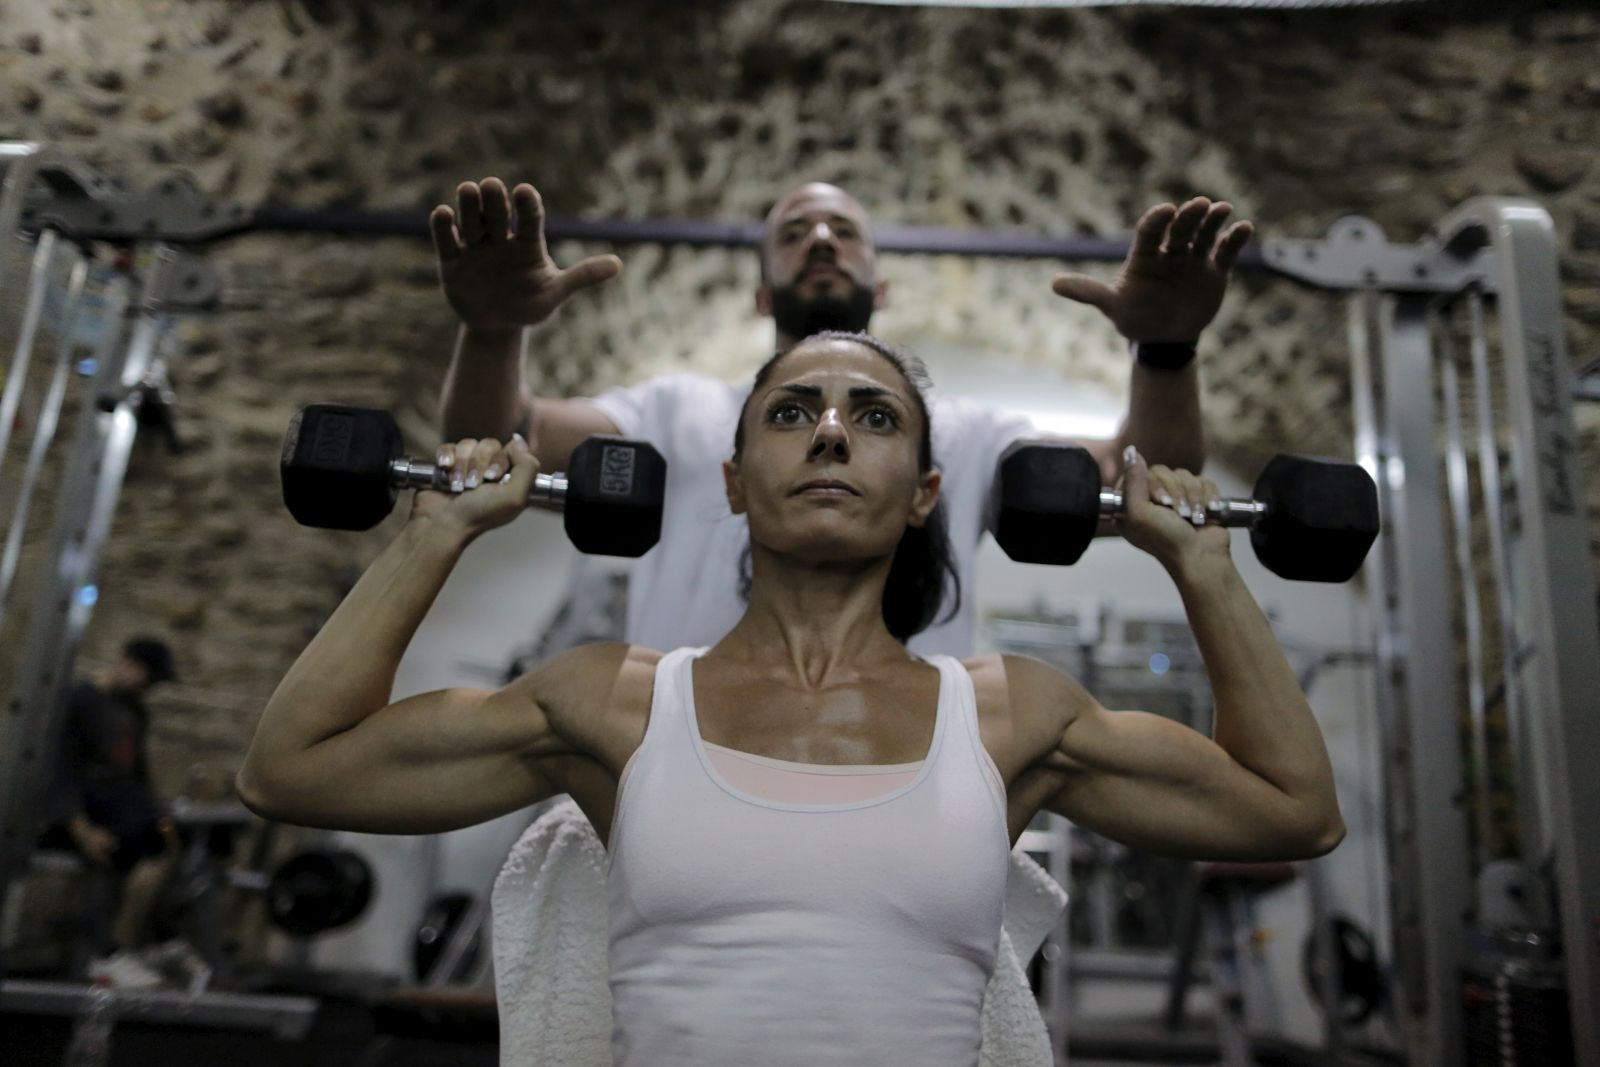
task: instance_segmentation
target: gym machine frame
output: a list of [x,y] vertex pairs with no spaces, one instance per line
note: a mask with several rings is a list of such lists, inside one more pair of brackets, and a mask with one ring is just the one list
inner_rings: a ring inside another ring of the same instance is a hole
[[[1449,1067],[1465,1058],[1460,983],[1471,916],[1470,872],[1457,727],[1457,652],[1444,621],[1452,618],[1451,576],[1466,499],[1453,359],[1445,359],[1446,472],[1436,447],[1433,317],[1443,308],[1464,303],[1473,317],[1472,360],[1482,382],[1489,371],[1483,309],[1491,297],[1498,308],[1519,528],[1516,546],[1508,546],[1497,463],[1483,465],[1495,584],[1507,604],[1517,572],[1516,615],[1501,626],[1524,857],[1550,876],[1558,908],[1576,1061],[1600,1063],[1600,1018],[1587,1008],[1600,1002],[1600,851],[1581,846],[1600,837],[1600,781],[1580,764],[1600,743],[1600,640],[1572,413],[1574,386],[1565,355],[1555,237],[1548,213],[1531,201],[1487,198],[1467,202],[1417,245],[1393,245],[1366,219],[1343,218],[1322,241],[1268,239],[1239,257],[1239,270],[1269,270],[1326,291],[1351,293],[1350,343],[1357,457],[1378,482],[1385,529],[1373,551],[1369,583],[1378,622],[1378,690],[1396,962],[1405,996],[1398,1007],[1408,1060],[1417,1067]],[[212,203],[185,181],[170,178],[144,194],[121,194],[80,166],[39,145],[0,143],[0,233],[38,232],[37,264],[60,229],[77,241],[106,240],[150,248],[156,262],[140,293],[140,318],[126,347],[102,362],[99,393],[111,404],[83,431],[89,456],[71,475],[84,491],[81,515],[58,524],[49,596],[40,595],[30,626],[26,673],[7,702],[4,723],[11,738],[50,737],[88,610],[74,599],[93,577],[134,430],[136,407],[159,392],[163,354],[157,316],[214,294],[216,284],[196,263],[163,242],[196,243],[254,230],[426,236],[425,222],[412,214],[245,209]],[[883,227],[879,251],[1114,262],[1127,251],[1123,242]],[[666,220],[583,220],[548,218],[548,239],[748,247],[759,239],[755,226]],[[40,756],[34,745],[6,744],[0,758],[0,893],[32,843],[17,834],[29,794],[20,769]],[[1480,735],[1484,680],[1469,678],[1469,707]],[[1494,455],[1489,405],[1479,400],[1480,438]],[[1468,629],[1480,634],[1475,595],[1462,607]]]
[[[134,223],[118,233],[101,234],[123,251],[125,267],[101,292],[103,315],[96,355],[77,370],[91,379],[79,411],[76,432],[57,493],[47,570],[35,583],[21,660],[6,692],[0,731],[0,902],[25,868],[34,846],[29,799],[40,794],[59,745],[77,650],[94,602],[98,567],[139,424],[167,416],[172,399],[166,376],[174,314],[205,309],[216,302],[217,282],[203,262],[163,240],[185,228],[186,210],[204,204],[191,185],[167,182],[165,204],[136,204],[88,169],[42,145],[0,142],[0,239],[9,241],[18,232],[29,198],[46,189],[50,197],[94,212],[105,224]],[[26,465],[14,495],[0,571],[0,621],[7,613],[30,505],[66,394],[76,321],[89,271],[86,251],[47,228],[37,231],[22,318],[0,406],[0,462],[22,397],[51,274],[59,254],[74,255],[51,375]],[[118,994],[117,1015],[269,1031],[286,1040],[300,1040],[308,1031],[317,1005],[305,997],[159,991]],[[7,1010],[75,1014],[83,1001],[84,988],[69,983],[5,981],[0,987],[0,1002]],[[14,282],[4,275],[8,257],[0,255],[0,294]]]
[[[1467,1062],[1462,984],[1470,928],[1483,901],[1474,901],[1463,795],[1468,787],[1478,793],[1480,859],[1487,835],[1482,631],[1472,554],[1467,473],[1455,353],[1437,319],[1464,304],[1469,318],[1481,482],[1498,604],[1507,712],[1523,861],[1545,878],[1557,906],[1575,1063],[1600,1063],[1600,869],[1600,781],[1585,764],[1600,745],[1600,635],[1572,408],[1573,384],[1565,350],[1556,240],[1550,215],[1534,202],[1512,198],[1478,198],[1447,215],[1420,246],[1392,246],[1367,219],[1343,218],[1323,242],[1268,241],[1267,260],[1276,269],[1319,288],[1352,292],[1349,332],[1357,458],[1377,480],[1385,528],[1373,550],[1368,586],[1377,625],[1377,705],[1382,736],[1395,960],[1402,996],[1396,1007],[1410,1064],[1439,1067]],[[1489,297],[1496,300],[1515,513],[1509,515],[1501,476],[1485,309]],[[1459,741],[1458,653],[1450,622],[1457,617],[1466,628],[1468,700],[1476,774],[1466,783]],[[1444,408],[1444,456],[1440,456],[1436,392]],[[1452,595],[1452,559],[1463,590],[1459,610]]]

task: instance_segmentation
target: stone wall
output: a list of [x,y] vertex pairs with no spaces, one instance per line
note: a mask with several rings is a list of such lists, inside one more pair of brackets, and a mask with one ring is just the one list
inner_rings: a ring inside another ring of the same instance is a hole
[[[747,220],[800,179],[831,179],[854,191],[880,221],[1083,234],[1122,234],[1149,203],[1201,193],[1228,197],[1269,236],[1319,236],[1336,216],[1363,213],[1406,242],[1457,201],[1482,193],[1536,196],[1553,211],[1564,245],[1568,339],[1575,365],[1592,357],[1600,332],[1600,167],[1593,163],[1600,81],[1593,69],[1600,19],[1562,6],[1509,18],[1427,4],[1404,12],[970,11],[747,0],[697,4],[452,3],[0,0],[0,137],[52,141],[133,186],[180,167],[212,195],[240,203],[426,211],[463,179],[493,174],[536,181],[555,213]],[[303,403],[329,398],[396,408],[415,446],[429,449],[437,390],[453,332],[422,240],[255,235],[218,245],[214,258],[230,281],[228,310],[187,330],[188,351],[175,368],[189,453],[173,458],[142,442],[119,509],[84,661],[105,661],[129,633],[154,630],[177,644],[186,683],[157,700],[161,783],[176,790],[195,759],[231,767],[264,698],[342,587],[386,538],[298,530],[277,501],[275,460],[284,422]],[[770,343],[770,326],[749,310],[756,269],[750,254],[641,247],[620,249],[627,270],[602,292],[582,295],[534,337],[529,376],[547,392],[590,390],[676,366],[737,375]],[[1277,280],[1243,276],[1202,348],[1213,454],[1247,470],[1280,449],[1348,454],[1350,435],[1342,305]],[[1124,351],[1097,317],[1049,295],[1049,263],[888,256],[893,302],[874,327],[890,338],[927,338],[1003,355],[1123,391]],[[1600,457],[1600,418],[1581,408],[1585,467]],[[1600,479],[1589,479],[1591,515],[1600,510]]]

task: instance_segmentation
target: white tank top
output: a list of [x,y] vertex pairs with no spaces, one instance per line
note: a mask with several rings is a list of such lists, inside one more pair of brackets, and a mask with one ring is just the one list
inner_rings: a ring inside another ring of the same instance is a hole
[[841,1064],[973,1066],[978,1062],[982,996],[995,962],[1009,859],[1003,781],[980,741],[972,679],[955,658],[929,657],[941,674],[935,726],[928,754],[908,783],[870,799],[832,804],[789,803],[745,794],[716,772],[700,736],[693,700],[692,663],[705,649],[678,649],[658,663],[648,731],[620,781],[608,860],[609,978],[614,1004],[613,1055],[615,1067],[697,1067]]

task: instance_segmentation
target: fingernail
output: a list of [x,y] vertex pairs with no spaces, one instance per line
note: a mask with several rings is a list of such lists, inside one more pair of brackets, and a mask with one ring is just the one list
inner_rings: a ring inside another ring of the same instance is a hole
[[465,480],[465,484],[467,489],[475,488],[479,485],[480,477],[478,471],[473,471],[468,473]]
[[1134,464],[1138,456],[1136,447],[1130,444],[1125,448],[1122,456],[1124,465],[1130,465]]
[[437,455],[438,465],[442,468],[449,468],[453,466],[453,457],[442,450]]
[[1208,503],[1209,510],[1220,514],[1223,509],[1223,501],[1219,498],[1212,498]]
[[462,478],[458,476],[452,480],[451,485],[452,491],[458,493],[463,491],[464,485]]
[[527,442],[519,432],[513,434],[512,442],[513,442],[525,448],[527,447]]
[[1187,501],[1178,501],[1177,508],[1179,514],[1186,518],[1192,518],[1192,512]]
[[499,466],[496,464],[488,467],[484,473],[484,477],[485,481],[492,481],[498,479],[501,473]]
[[1170,508],[1174,506],[1174,502],[1170,494],[1164,491],[1161,491],[1158,498],[1163,505]]
[[1206,516],[1203,510],[1195,509],[1191,517],[1195,526],[1203,526],[1206,521]]

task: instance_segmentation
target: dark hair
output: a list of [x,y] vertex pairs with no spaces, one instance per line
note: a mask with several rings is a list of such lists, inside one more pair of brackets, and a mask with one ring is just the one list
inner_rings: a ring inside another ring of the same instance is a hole
[[174,680],[176,676],[173,657],[169,647],[158,639],[146,637],[131,639],[124,645],[124,654],[131,660],[145,669],[148,685]]
[[[921,527],[907,526],[896,549],[882,597],[883,616],[890,633],[903,643],[938,620],[948,585],[951,599],[944,621],[954,616],[961,602],[960,578],[953,559],[945,508],[941,498]],[[825,331],[811,335],[789,350],[775,353],[758,370],[740,413],[734,436],[733,461],[740,461],[744,442],[744,423],[750,401],[770,377],[776,365],[783,357],[817,341],[845,341],[866,347],[889,361],[905,380],[922,422],[918,455],[919,471],[925,473],[933,469],[930,417],[924,393],[931,385],[923,362],[915,356],[862,332]],[[741,593],[748,600],[751,584],[749,548],[741,561]]]

